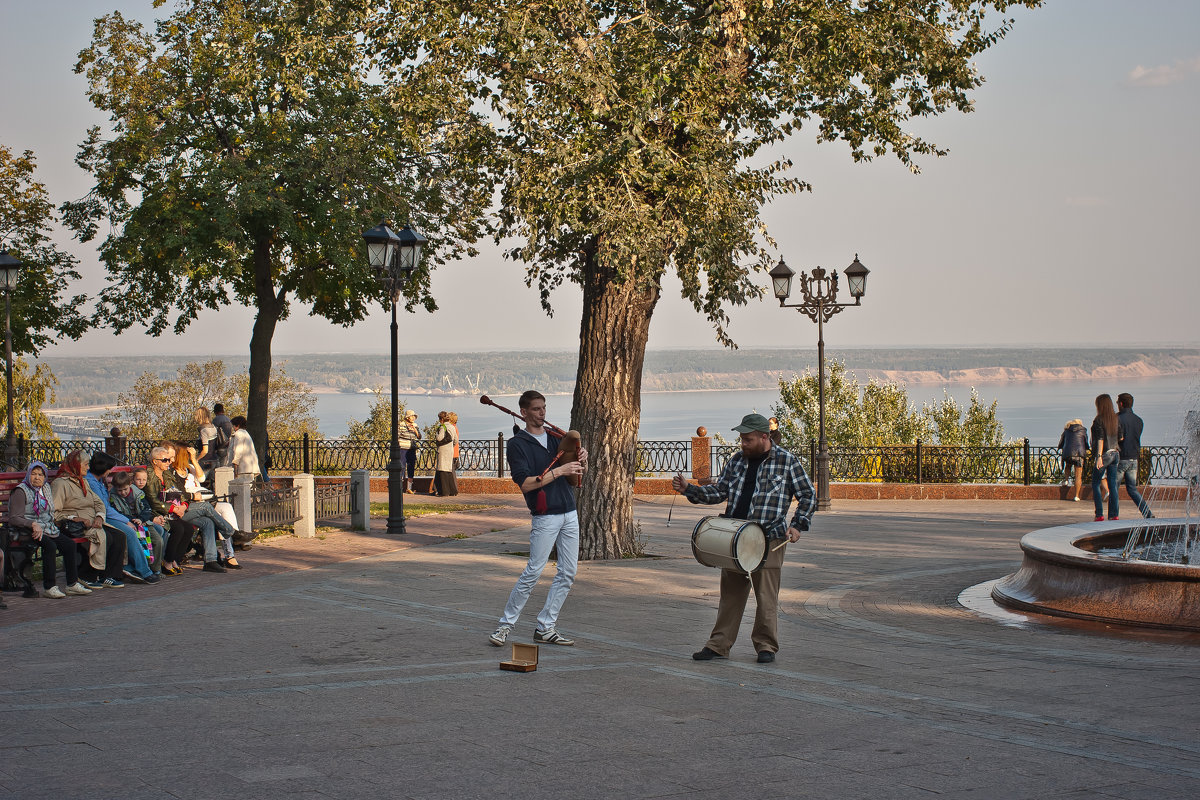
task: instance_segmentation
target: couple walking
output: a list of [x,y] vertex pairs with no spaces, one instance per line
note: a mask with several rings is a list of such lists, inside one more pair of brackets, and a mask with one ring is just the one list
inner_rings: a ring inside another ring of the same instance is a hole
[[[1107,481],[1107,507],[1109,520],[1119,520],[1119,489],[1122,484],[1144,518],[1150,518],[1154,516],[1138,489],[1138,467],[1143,420],[1133,412],[1134,398],[1130,393],[1120,393],[1117,398],[1118,411],[1114,408],[1111,396],[1107,394],[1098,395],[1095,402],[1097,412],[1091,427],[1092,451],[1095,460],[1092,479],[1092,491],[1095,510],[1095,521],[1104,521],[1104,496],[1102,485]],[[1076,500],[1078,491],[1080,468],[1076,468]],[[1065,439],[1074,425],[1064,432]],[[1086,450],[1086,434],[1083,445]],[[1080,467],[1082,454],[1080,450]]]

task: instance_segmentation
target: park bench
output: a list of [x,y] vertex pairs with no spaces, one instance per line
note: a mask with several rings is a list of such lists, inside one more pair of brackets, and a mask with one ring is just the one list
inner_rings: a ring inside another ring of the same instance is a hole
[[[16,541],[12,529],[8,524],[8,505],[11,492],[24,479],[25,473],[21,472],[0,473],[0,537],[3,544],[4,561],[2,585],[5,590],[21,590],[24,597],[35,597],[38,593],[33,583],[32,567],[41,558],[41,546],[34,544],[21,544]],[[78,548],[87,544],[88,540],[84,537],[71,537]],[[47,485],[58,475],[57,468],[51,468],[47,480]],[[128,471],[135,468],[128,466],[118,466],[113,471]]]

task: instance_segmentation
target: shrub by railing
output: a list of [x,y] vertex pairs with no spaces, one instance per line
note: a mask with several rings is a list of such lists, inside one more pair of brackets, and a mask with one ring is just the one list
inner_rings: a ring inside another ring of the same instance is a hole
[[[1063,480],[1060,455],[1057,447],[1033,446],[1026,440],[1012,444],[979,448],[939,446],[925,443],[830,449],[831,480],[839,482],[1048,484]],[[271,474],[305,472],[322,475],[346,474],[355,469],[385,472],[389,459],[389,442],[372,440],[312,439],[307,437],[294,440],[270,440],[267,449]],[[639,476],[658,476],[692,472],[693,447],[708,440],[644,440],[637,443],[635,470]],[[459,474],[503,477],[507,472],[504,435],[491,439],[460,441]],[[1139,474],[1140,483],[1186,480],[1188,447],[1155,445],[1142,447]],[[76,448],[90,454],[107,448],[104,440],[49,441],[20,439],[18,443],[21,467],[34,459],[54,465]],[[127,464],[148,464],[150,451],[160,440],[121,440],[116,455]],[[739,448],[737,444],[709,445],[712,474],[719,474]],[[424,440],[418,444],[417,473],[431,475],[436,465],[436,445]],[[814,472],[817,445],[811,441],[807,451],[797,453],[809,474]],[[1084,481],[1091,481],[1091,459],[1085,459]]]
[[[1032,446],[1025,440],[1014,444],[979,448],[918,444],[876,446],[857,448],[833,448],[830,452],[830,478],[836,482],[1041,484],[1056,483],[1064,478],[1058,447]],[[1143,446],[1139,466],[1140,483],[1186,479],[1187,448],[1183,446]],[[735,444],[712,445],[713,474],[718,474],[740,447]],[[812,441],[807,451],[797,453],[808,472],[813,474],[816,457],[816,444]],[[1091,482],[1090,463],[1085,463],[1084,481]]]

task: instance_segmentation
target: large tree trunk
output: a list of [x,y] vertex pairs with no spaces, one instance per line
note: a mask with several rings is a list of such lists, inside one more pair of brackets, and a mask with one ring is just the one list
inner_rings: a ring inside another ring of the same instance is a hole
[[614,284],[614,273],[591,262],[585,272],[579,358],[571,427],[579,431],[589,454],[589,468],[578,494],[581,531],[580,557],[584,559],[610,559],[622,557],[635,549],[632,508],[636,442],[640,417],[640,393],[642,370],[651,317],[660,293],[656,287],[641,290],[630,282]]
[[276,295],[272,276],[271,239],[268,234],[256,238],[254,255],[256,315],[250,342],[249,375],[249,385],[247,407],[247,429],[251,436],[261,460],[266,457],[269,387],[272,364],[272,339],[283,308],[282,299]]

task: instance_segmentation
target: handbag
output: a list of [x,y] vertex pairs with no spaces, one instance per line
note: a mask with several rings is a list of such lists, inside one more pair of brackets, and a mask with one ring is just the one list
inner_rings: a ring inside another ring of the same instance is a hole
[[65,519],[59,526],[61,532],[72,538],[83,536],[87,526],[82,521],[75,519]]

